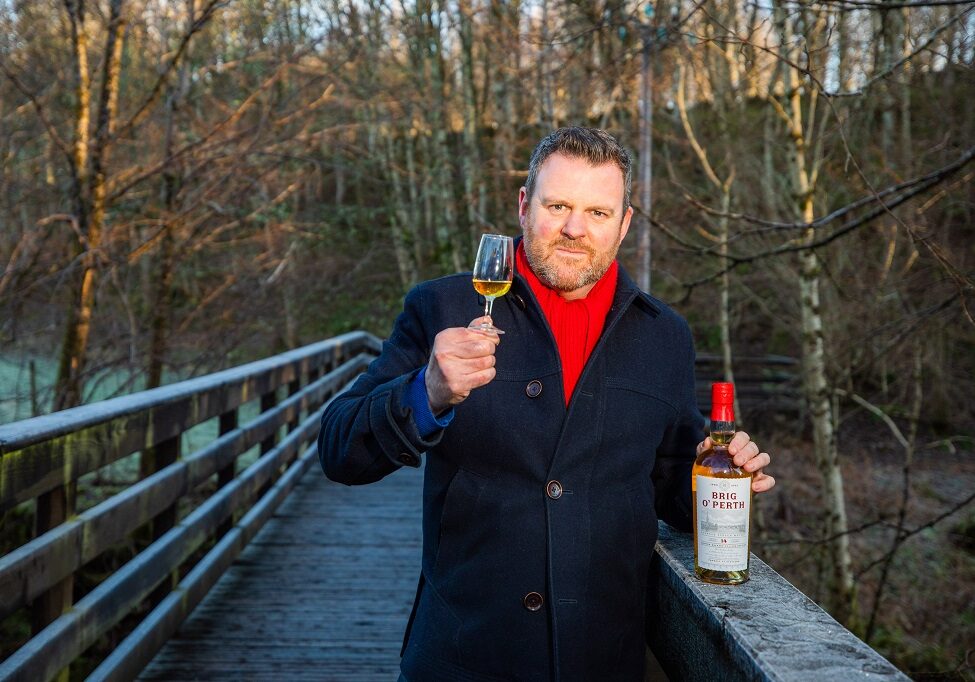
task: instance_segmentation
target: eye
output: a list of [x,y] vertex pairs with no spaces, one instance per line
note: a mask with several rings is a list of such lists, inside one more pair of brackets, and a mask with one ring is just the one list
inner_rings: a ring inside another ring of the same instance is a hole
[[598,218],[602,218],[607,217],[607,214],[602,211],[598,210],[593,210],[593,215]]
[[562,204],[557,203],[555,204],[550,205],[550,210],[553,212],[561,212],[565,210],[566,206]]

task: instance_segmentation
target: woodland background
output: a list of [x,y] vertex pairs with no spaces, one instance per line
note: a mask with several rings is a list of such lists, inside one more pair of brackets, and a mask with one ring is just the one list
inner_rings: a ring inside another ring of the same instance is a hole
[[[653,3],[612,0],[0,0],[0,423],[235,365],[354,329],[386,335],[409,285],[470,266],[480,232],[517,233],[516,199],[533,145],[555,126],[577,124],[606,127],[636,153],[635,222],[620,257],[640,283],[689,318],[700,353],[718,354],[730,379],[738,358],[775,354],[800,358],[800,409],[746,409],[741,425],[773,453],[777,488],[761,501],[757,553],[915,679],[975,679],[975,407],[975,287],[975,163],[975,3],[956,0],[663,0]],[[29,514],[13,511],[0,528],[5,552],[29,531]],[[26,637],[23,623],[3,623],[5,655]]]

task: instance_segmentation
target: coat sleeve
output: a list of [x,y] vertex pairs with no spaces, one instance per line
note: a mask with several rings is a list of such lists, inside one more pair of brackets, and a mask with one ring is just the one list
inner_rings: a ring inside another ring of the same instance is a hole
[[657,516],[676,529],[690,532],[692,525],[691,471],[696,454],[696,447],[704,438],[704,420],[696,401],[693,340],[686,322],[681,320],[681,341],[677,354],[682,357],[680,377],[674,391],[679,397],[679,407],[677,417],[667,430],[657,451],[654,469],[651,476],[653,481]]
[[432,335],[424,327],[425,294],[423,288],[417,287],[410,291],[404,303],[404,309],[397,319],[391,336],[384,343],[381,353],[349,389],[330,402],[323,413],[318,441],[319,457],[326,476],[332,480],[350,485],[369,483],[380,479],[403,466],[418,467],[425,451],[438,443],[443,433],[442,429],[424,438],[420,436],[407,400],[408,386],[428,360]]

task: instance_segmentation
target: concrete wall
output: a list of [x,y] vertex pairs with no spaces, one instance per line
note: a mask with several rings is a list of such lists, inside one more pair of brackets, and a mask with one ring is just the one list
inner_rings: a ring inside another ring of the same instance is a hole
[[692,535],[680,533],[661,523],[659,540],[653,560],[648,600],[648,644],[670,680],[710,680],[723,682],[741,680],[890,680],[905,681],[909,679],[758,558],[751,556],[749,581],[739,586],[718,586],[705,583],[694,577]]

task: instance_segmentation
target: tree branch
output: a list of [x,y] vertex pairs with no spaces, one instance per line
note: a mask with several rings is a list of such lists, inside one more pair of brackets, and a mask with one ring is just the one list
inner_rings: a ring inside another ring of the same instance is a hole
[[[929,521],[909,531],[906,531],[902,538],[905,540],[929,528],[933,527],[945,519],[959,511],[969,504],[975,501],[975,493],[973,493],[966,498],[943,513],[933,518]],[[897,549],[896,548],[887,552],[882,556],[869,563],[857,573],[856,577],[858,580],[865,574],[888,559],[887,556]]]
[[[975,147],[972,147],[953,163],[908,184],[912,188],[889,202],[885,203],[881,201],[879,206],[861,216],[842,225],[826,236],[810,243],[797,244],[790,242],[775,248],[746,256],[724,255],[729,264],[715,272],[684,285],[685,293],[681,300],[685,300],[694,288],[711,281],[732,270],[740,265],[773,256],[822,247],[858,228],[867,224],[880,215],[888,213],[893,209],[934,186],[956,173],[975,158]],[[962,277],[962,285],[973,286],[971,279],[953,269],[951,273],[956,282]],[[805,224],[781,224],[776,227],[794,229],[799,227],[806,228],[817,227],[816,222]],[[911,231],[916,240],[923,241]],[[942,256],[939,261],[948,266],[945,262]],[[926,244],[930,250],[933,245]]]
[[184,34],[174,54],[158,78],[149,94],[143,102],[126,123],[119,127],[117,138],[124,137],[148,115],[150,108],[160,96],[169,76],[178,64],[186,50],[192,37],[201,30],[217,11],[228,4],[230,0],[210,0],[202,10],[200,16],[193,20],[188,31]]
[[44,126],[53,142],[57,147],[65,156],[70,166],[73,168],[74,162],[71,149],[67,143],[61,138],[56,129],[47,116],[43,107],[35,96],[17,77],[13,72],[9,70],[5,62],[0,59],[0,68],[16,89],[28,99],[33,107],[37,116]]

